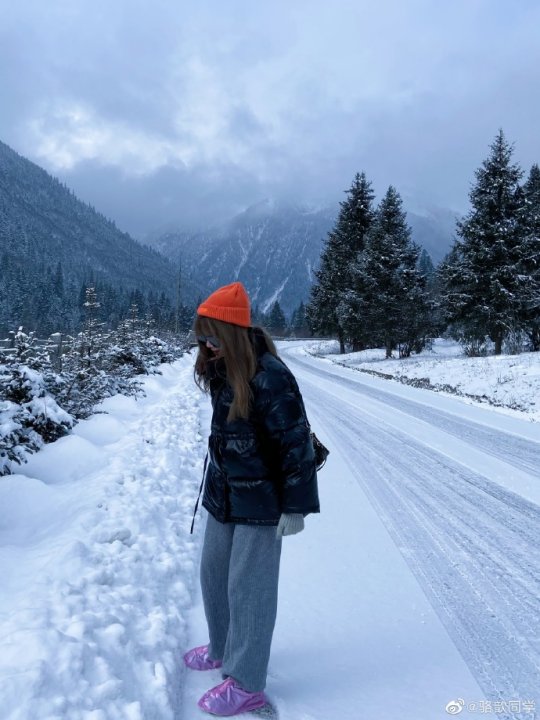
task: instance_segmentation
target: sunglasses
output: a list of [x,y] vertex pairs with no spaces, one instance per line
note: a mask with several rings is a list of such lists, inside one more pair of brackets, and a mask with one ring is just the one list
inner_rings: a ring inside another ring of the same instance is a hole
[[220,347],[220,341],[214,336],[197,335],[197,341],[204,344],[208,343],[213,347],[217,349]]

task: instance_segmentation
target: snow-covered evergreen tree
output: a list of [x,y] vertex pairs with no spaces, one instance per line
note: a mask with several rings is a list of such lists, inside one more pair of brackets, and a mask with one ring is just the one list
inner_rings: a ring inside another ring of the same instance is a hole
[[116,331],[110,333],[110,344],[105,348],[102,356],[101,367],[108,377],[108,386],[107,390],[109,394],[121,393],[127,395],[137,394],[140,388],[140,382],[135,381],[133,377],[147,373],[144,348],[145,338],[147,334],[147,326],[151,324],[146,320],[141,320],[138,316],[138,308],[136,304],[132,303],[129,317],[120,322]]
[[119,391],[103,367],[107,349],[111,343],[109,334],[103,330],[103,324],[99,319],[100,304],[97,299],[95,287],[87,287],[85,291],[85,321],[84,330],[78,334],[77,339],[70,351],[63,356],[62,371],[65,382],[59,393],[58,398],[61,405],[77,418],[85,418],[91,414],[96,404],[104,398]]
[[38,450],[44,443],[53,441],[67,433],[74,423],[73,417],[60,407],[49,390],[59,388],[61,381],[52,368],[49,356],[35,345],[33,334],[26,335],[20,327],[13,339],[13,348],[8,351],[0,351],[0,475],[11,473],[12,462],[20,463],[24,462],[26,453]]
[[531,350],[536,351],[540,350],[540,167],[535,163],[531,169],[527,180],[523,187],[525,207],[523,212],[524,234],[522,253],[522,273],[526,279],[526,291],[524,295],[524,305],[523,312],[526,331],[529,337]]
[[464,220],[457,223],[458,238],[453,251],[441,269],[443,285],[445,314],[457,338],[466,343],[472,341],[481,344],[486,334],[493,341],[496,354],[501,354],[504,337],[523,326],[523,301],[527,280],[523,273],[523,193],[518,183],[523,173],[517,164],[512,163],[513,148],[506,140],[501,129],[491,146],[490,155],[476,172],[476,182],[470,191],[471,210]]
[[446,330],[446,325],[441,304],[441,284],[437,271],[428,252],[423,248],[420,253],[418,264],[418,269],[420,273],[425,279],[425,288],[427,296],[427,300],[430,310],[430,332],[434,338]]
[[[320,334],[336,334],[340,344],[340,352],[345,352],[346,335],[342,322],[344,314],[344,301],[353,284],[352,269],[354,263],[364,248],[365,237],[374,219],[373,201],[374,197],[371,184],[366,178],[365,173],[357,173],[350,188],[347,192],[348,198],[340,203],[340,213],[335,227],[329,234],[322,254],[320,268],[315,272],[317,280],[312,288],[310,301],[307,308],[308,321],[313,332]],[[354,341],[354,336],[349,340]]]
[[[112,334],[113,345],[107,351],[104,366],[109,374],[116,377],[119,383],[122,377],[126,383],[117,385],[117,391],[126,394],[133,394],[141,384],[132,377],[153,372],[152,368],[161,363],[171,361],[176,356],[174,350],[169,344],[157,337],[155,323],[151,314],[148,310],[144,318],[140,319],[138,307],[134,302],[130,309],[130,317],[121,322],[116,332]],[[177,333],[177,343],[185,348],[187,334]]]
[[455,244],[437,267],[437,279],[439,291],[440,311],[445,328],[449,331],[450,335],[461,344],[466,355],[470,357],[476,357],[486,355],[488,338],[483,328],[477,329],[472,323],[457,318],[453,310],[460,279],[460,257],[457,244]]
[[266,319],[266,325],[270,333],[274,335],[281,336],[286,335],[288,329],[287,326],[287,322],[284,314],[278,301],[276,300],[273,304]]
[[433,282],[436,274],[434,266],[430,256],[428,252],[422,247],[418,261],[418,268],[422,275],[425,277],[428,284]]
[[418,269],[419,247],[413,243],[399,193],[391,185],[377,210],[376,219],[365,240],[365,248],[354,265],[355,284],[347,297],[347,307],[342,317],[342,322],[347,333],[359,338],[365,346],[373,347],[382,344],[386,350],[386,356],[390,357],[394,348],[399,347],[400,356],[408,356],[411,351],[420,349],[430,328],[429,309],[425,275]]
[[290,325],[292,333],[298,337],[306,337],[309,333],[309,327],[306,314],[306,307],[303,301],[292,313]]

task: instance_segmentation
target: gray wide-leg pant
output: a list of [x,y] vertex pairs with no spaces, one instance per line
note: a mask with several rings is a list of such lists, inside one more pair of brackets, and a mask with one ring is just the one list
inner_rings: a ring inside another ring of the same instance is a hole
[[227,523],[220,523],[208,514],[202,553],[200,576],[203,600],[210,638],[209,657],[223,660],[222,670],[224,677],[231,676],[246,690],[251,692],[262,691],[266,684],[266,677],[271,645],[277,610],[279,568],[282,540],[276,538],[276,527]]

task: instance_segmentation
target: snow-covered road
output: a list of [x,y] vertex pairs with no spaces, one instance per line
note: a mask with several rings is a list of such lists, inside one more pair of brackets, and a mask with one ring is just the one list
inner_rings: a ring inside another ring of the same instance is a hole
[[[483,696],[492,700],[531,699],[540,689],[540,506],[527,497],[540,497],[540,443],[530,439],[531,423],[513,422],[510,434],[508,418],[496,425],[501,416],[481,407],[473,420],[467,417],[463,401],[445,402],[446,409],[428,405],[424,393],[393,393],[392,383],[332,372],[329,378],[328,369],[302,352],[290,351],[284,355],[301,382],[313,419],[348,464],[352,475],[386,527],[483,692]],[[463,696],[463,691],[455,686],[453,695]],[[427,393],[430,403],[438,399]],[[333,482],[321,475],[321,482]]]

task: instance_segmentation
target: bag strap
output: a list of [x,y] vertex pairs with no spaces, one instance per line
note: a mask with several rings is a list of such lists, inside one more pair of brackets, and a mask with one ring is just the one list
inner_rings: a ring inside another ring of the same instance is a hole
[[205,479],[207,465],[208,457],[208,451],[205,457],[203,471],[202,478],[197,499],[194,511],[191,525],[190,534],[193,534],[194,524],[196,515],[198,508],[201,495]]

